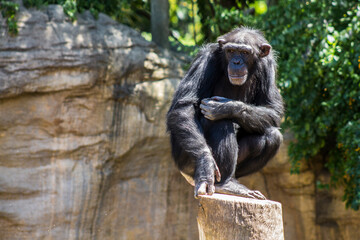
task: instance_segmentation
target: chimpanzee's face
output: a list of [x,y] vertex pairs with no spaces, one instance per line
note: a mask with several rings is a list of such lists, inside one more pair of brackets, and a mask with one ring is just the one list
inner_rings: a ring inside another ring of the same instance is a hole
[[227,71],[230,82],[234,85],[243,85],[247,79],[249,70],[253,62],[253,49],[249,46],[240,44],[226,43],[223,48],[225,52],[226,57],[228,64]]
[[224,39],[219,39],[218,41],[224,52],[228,63],[227,70],[229,80],[231,84],[240,86],[244,84],[248,78],[250,69],[251,69],[254,63],[258,57],[264,57],[268,55],[270,51],[271,47],[268,43],[261,43],[257,50],[252,46],[248,44],[228,42]]

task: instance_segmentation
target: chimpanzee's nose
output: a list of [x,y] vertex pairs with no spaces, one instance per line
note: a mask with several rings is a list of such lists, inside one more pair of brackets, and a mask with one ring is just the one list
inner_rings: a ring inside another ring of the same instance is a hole
[[235,65],[239,65],[241,62],[241,60],[239,59],[234,59],[233,62]]

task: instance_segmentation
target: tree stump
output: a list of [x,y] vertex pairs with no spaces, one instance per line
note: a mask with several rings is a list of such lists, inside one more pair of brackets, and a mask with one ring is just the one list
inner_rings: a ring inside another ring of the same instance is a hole
[[211,196],[200,196],[198,211],[198,216],[199,240],[252,240],[256,239],[261,240],[283,240],[284,238],[283,230],[282,211],[281,204],[277,202],[266,200],[259,200],[221,194],[214,194]]

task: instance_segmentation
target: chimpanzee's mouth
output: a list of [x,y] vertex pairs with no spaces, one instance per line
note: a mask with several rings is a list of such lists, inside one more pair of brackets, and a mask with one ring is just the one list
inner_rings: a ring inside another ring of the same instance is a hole
[[247,74],[242,74],[244,75],[229,75],[229,79],[232,84],[235,85],[241,85],[245,83]]
[[230,75],[228,76],[232,79],[241,79],[245,77],[247,75],[245,74],[241,75]]

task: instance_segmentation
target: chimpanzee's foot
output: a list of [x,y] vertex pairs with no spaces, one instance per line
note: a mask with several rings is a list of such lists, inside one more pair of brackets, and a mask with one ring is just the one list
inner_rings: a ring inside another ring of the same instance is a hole
[[260,192],[258,191],[251,190],[246,187],[238,182],[237,180],[232,178],[227,182],[223,184],[220,185],[219,183],[215,184],[215,192],[224,194],[233,195],[249,198],[257,199],[266,200],[265,196]]

